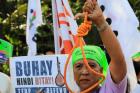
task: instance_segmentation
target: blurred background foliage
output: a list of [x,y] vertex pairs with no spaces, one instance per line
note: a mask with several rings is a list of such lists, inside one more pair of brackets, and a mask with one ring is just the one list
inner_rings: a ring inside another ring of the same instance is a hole
[[[23,56],[27,55],[27,48],[25,34],[26,29],[27,7],[28,0],[0,0],[0,5],[1,3],[0,10],[0,35],[3,35],[8,41],[14,45],[14,49],[13,56]],[[36,35],[37,39],[37,46],[38,54],[45,54],[46,51],[50,50],[54,50],[54,41],[53,32],[52,15],[52,11],[51,0],[41,0],[42,9],[43,19],[43,25],[39,26],[37,30],[38,30],[38,34]],[[69,0],[70,5],[74,14],[81,11],[81,10],[83,3],[86,0]],[[128,0],[134,11],[140,22],[140,0]],[[86,37],[85,36],[85,41],[90,44],[93,43],[92,39],[88,37],[90,37],[90,35]],[[99,42],[98,41],[96,37],[95,43]],[[80,23],[80,21],[77,22]],[[139,28],[140,30],[140,27]]]

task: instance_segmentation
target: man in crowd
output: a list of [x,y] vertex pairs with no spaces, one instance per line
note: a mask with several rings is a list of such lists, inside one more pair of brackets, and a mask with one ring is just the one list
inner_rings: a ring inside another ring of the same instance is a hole
[[0,93],[12,93],[12,88],[11,79],[9,78],[10,77],[5,74],[1,72],[0,73]]

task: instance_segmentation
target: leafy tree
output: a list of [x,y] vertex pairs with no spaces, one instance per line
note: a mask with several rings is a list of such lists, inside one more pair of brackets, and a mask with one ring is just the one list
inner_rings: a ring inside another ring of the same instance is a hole
[[[0,0],[0,35],[4,35],[9,42],[13,44],[14,48],[13,56],[22,56],[27,54],[27,47],[25,39],[26,24],[27,12],[27,6],[28,0]],[[54,49],[53,31],[52,18],[52,11],[51,0],[41,0],[42,7],[42,11],[44,24],[38,27],[38,34],[36,35],[37,39],[37,43],[38,53],[41,54],[45,54],[45,52],[49,49]],[[72,8],[73,13],[76,14],[77,11],[80,12],[82,7],[85,0],[69,0],[70,4]],[[140,21],[140,0],[128,0],[130,3],[139,21]],[[5,65],[3,65],[4,72],[8,74],[9,72],[9,67],[6,63]],[[91,41],[91,38],[90,33],[85,39],[89,44],[92,43],[93,39],[93,37]],[[95,43],[101,42],[96,40],[95,38]],[[77,22],[79,23],[82,21],[80,20]],[[89,32],[92,33],[93,33],[93,31]],[[139,29],[140,31],[140,27],[139,25]]]
[[[25,39],[26,24],[27,6],[28,0],[0,0],[0,3],[2,3],[0,7],[0,34],[4,35],[9,41],[10,42],[14,45],[14,52],[13,56],[19,56],[26,55],[27,53],[27,47]],[[54,49],[53,31],[52,20],[52,11],[51,0],[41,0],[43,17],[44,24],[38,27],[38,34],[36,35],[37,39],[37,43],[38,53],[44,53],[48,50],[46,49]],[[76,14],[77,11],[80,12],[83,5],[84,0],[69,0],[70,4],[72,8],[73,13]],[[140,1],[138,0],[129,0],[130,3],[133,9],[139,20],[140,22]],[[91,39],[89,37],[90,35],[85,38],[88,43],[90,43]],[[80,20],[77,22],[79,23],[82,21]],[[94,41],[96,41],[95,39]]]

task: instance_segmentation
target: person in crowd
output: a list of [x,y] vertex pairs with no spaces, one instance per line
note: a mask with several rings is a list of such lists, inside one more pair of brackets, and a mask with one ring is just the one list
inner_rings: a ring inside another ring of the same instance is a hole
[[136,53],[132,58],[134,67],[136,74],[137,80],[137,84],[134,90],[133,89],[133,93],[139,93],[140,91],[140,52]]
[[[0,93],[13,93],[12,88],[11,80],[9,76],[2,72],[2,68],[0,71]],[[3,64],[1,63],[0,63],[0,67],[1,69]]]

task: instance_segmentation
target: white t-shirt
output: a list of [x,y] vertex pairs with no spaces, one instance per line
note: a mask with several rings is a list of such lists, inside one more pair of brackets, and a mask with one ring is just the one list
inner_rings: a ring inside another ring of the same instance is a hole
[[12,93],[12,87],[11,80],[10,80],[9,76],[8,76],[5,74],[1,72],[0,73],[0,93]]

